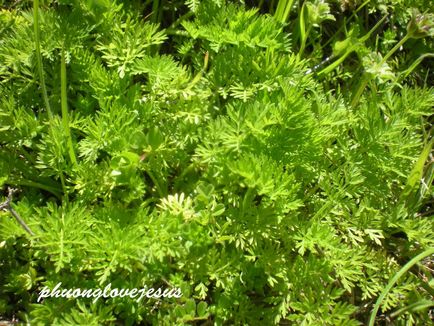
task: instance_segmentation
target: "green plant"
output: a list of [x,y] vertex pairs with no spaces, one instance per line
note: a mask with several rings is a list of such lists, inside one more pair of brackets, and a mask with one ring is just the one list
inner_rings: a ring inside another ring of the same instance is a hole
[[[429,31],[431,13],[409,15],[405,7],[423,8],[424,0],[401,1],[393,8],[390,1],[244,1],[205,0],[197,1],[101,1],[50,0],[32,3],[2,1],[0,23],[0,187],[21,189],[13,198],[4,192],[0,216],[0,318],[35,324],[63,324],[248,325],[289,323],[299,325],[366,325],[371,311],[380,323],[383,315],[399,324],[429,324],[433,293],[431,252],[434,242],[432,211],[432,108],[434,104]],[[40,291],[60,284],[66,289],[143,288],[180,288],[182,297],[136,300],[125,297],[77,298],[47,297],[38,301]]]
[[[407,27],[407,32],[403,38],[379,61],[378,66],[384,66],[388,58],[392,56],[405,42],[412,38],[416,39],[434,35],[434,19],[432,15],[422,15],[416,10],[412,12],[412,17]],[[351,104],[353,107],[357,104],[362,93],[372,76],[367,77],[365,75],[358,88],[354,94]]]

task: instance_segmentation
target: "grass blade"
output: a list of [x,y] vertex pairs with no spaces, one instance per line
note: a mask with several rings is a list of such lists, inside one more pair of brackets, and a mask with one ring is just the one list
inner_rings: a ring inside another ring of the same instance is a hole
[[427,160],[431,151],[433,145],[434,139],[426,144],[422,151],[418,159],[409,176],[405,187],[401,195],[400,201],[405,200],[413,193],[415,193],[419,188],[419,183],[423,176],[424,167]]
[[412,266],[416,264],[424,258],[434,254],[434,248],[430,248],[421,253],[413,258],[399,270],[389,282],[377,300],[369,320],[369,326],[374,326],[375,318],[381,304],[386,296],[401,276],[409,270]]

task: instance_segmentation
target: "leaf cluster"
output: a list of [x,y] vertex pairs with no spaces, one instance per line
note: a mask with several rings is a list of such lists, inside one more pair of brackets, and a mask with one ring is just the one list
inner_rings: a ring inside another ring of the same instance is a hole
[[[434,89],[411,81],[396,83],[394,71],[386,61],[390,49],[384,36],[376,49],[361,32],[362,22],[359,16],[341,44],[333,37],[336,58],[344,58],[324,73],[312,70],[312,63],[320,61],[330,19],[339,22],[333,4],[309,1],[299,8],[298,29],[265,12],[262,0],[255,9],[229,0],[177,1],[179,13],[172,2],[46,1],[40,7],[41,55],[48,97],[54,115],[50,117],[42,94],[43,82],[39,75],[32,9],[2,1],[0,45],[0,186],[20,187],[22,191],[12,204],[36,235],[29,237],[5,211],[0,214],[0,316],[38,324],[162,324],[167,325],[202,324],[267,325],[290,323],[301,325],[359,325],[367,322],[369,313],[385,285],[412,257],[434,245],[431,184],[433,179],[431,127]],[[384,299],[380,311],[399,323],[430,323],[426,304],[433,294],[429,262],[423,262],[400,279]],[[110,282],[113,288],[180,287],[182,298],[136,301],[125,298],[99,300],[52,298],[37,303],[38,293],[45,286],[52,288],[61,281],[64,288],[103,288]],[[362,57],[369,88],[351,104],[343,80],[357,75],[355,65],[342,63],[355,53]],[[388,1],[377,1],[366,10],[391,10]],[[173,13],[169,26],[161,20]],[[145,14],[152,4],[152,18]]]

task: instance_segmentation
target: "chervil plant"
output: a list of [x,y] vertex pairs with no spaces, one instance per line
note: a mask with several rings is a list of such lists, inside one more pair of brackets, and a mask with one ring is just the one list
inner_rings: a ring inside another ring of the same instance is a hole
[[[393,7],[391,1],[304,1],[154,0],[108,1],[43,0],[31,2],[0,1],[0,182],[0,320],[33,324],[220,325],[361,325],[369,323],[422,325],[432,323],[434,222],[433,218],[432,120],[434,93],[432,86],[433,8],[429,0],[403,0]],[[127,297],[107,298],[38,298],[42,288],[53,288],[60,282],[64,289],[131,288],[181,288],[183,297],[135,300]]]

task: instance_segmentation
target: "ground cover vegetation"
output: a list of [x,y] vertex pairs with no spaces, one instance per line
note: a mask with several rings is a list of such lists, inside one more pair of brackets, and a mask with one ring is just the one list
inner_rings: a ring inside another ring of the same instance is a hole
[[[427,0],[234,1],[222,0],[180,0],[112,1],[106,0],[0,1],[0,320],[37,324],[80,325],[365,325],[429,325],[433,317],[433,178],[432,137],[434,46],[434,2]],[[128,298],[89,299],[85,298],[47,298],[37,302],[42,287],[52,288],[61,281],[63,288],[103,288],[180,287],[182,298],[143,299],[140,303]]]

